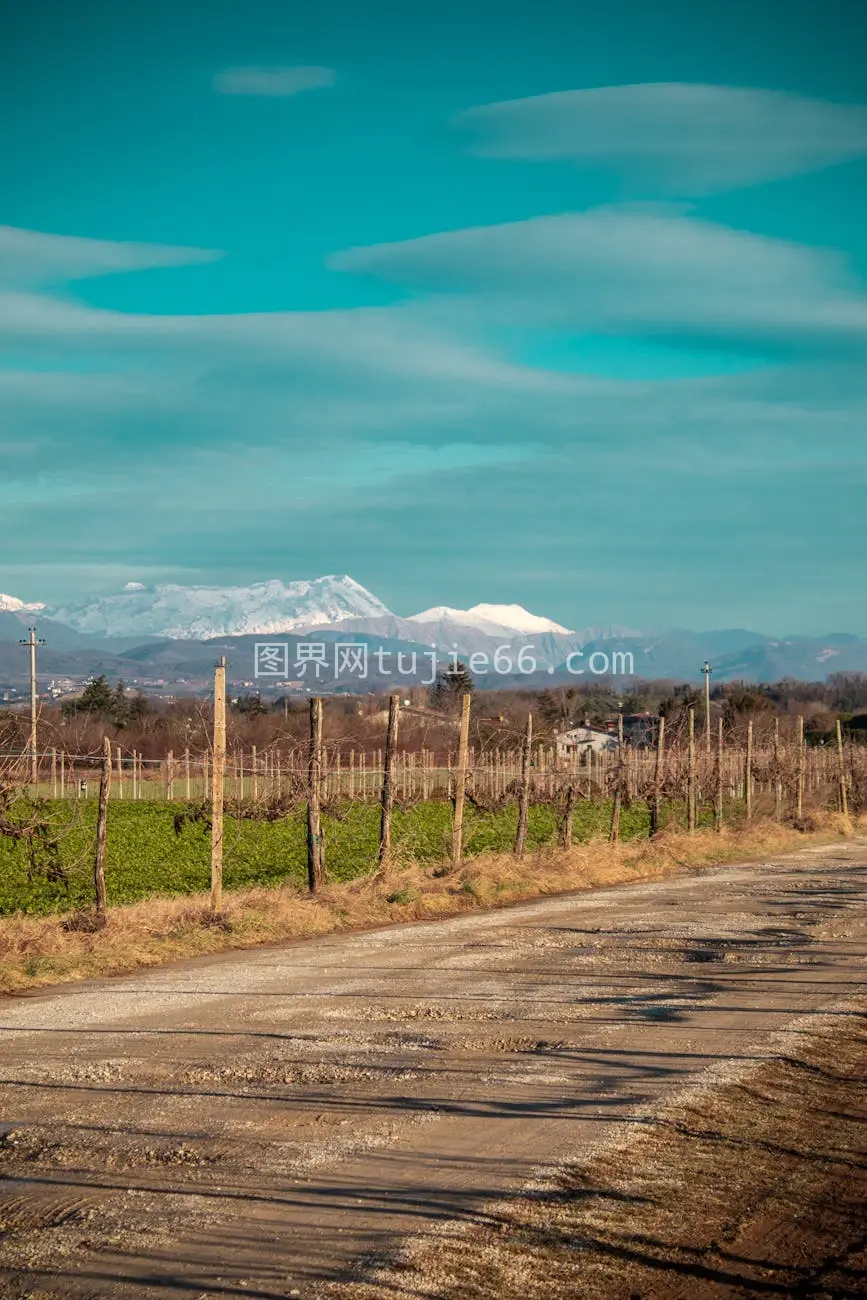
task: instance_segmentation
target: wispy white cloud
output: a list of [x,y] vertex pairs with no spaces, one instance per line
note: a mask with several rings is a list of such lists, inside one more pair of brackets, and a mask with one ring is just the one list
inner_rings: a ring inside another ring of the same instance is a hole
[[223,255],[218,251],[184,247],[94,239],[40,232],[0,225],[0,289],[37,288],[96,276],[141,269],[187,265],[215,260]]
[[[42,376],[39,382],[0,386],[0,427],[30,442],[30,457],[13,466],[0,519],[0,556],[34,578],[4,584],[16,594],[53,597],[59,583],[73,580],[50,567],[60,552],[67,563],[96,565],[124,560],[124,581],[146,565],[183,563],[203,578],[224,566],[247,565],[251,574],[327,565],[319,556],[380,553],[414,557],[418,575],[458,558],[468,534],[477,540],[480,565],[556,564],[561,551],[586,564],[611,564],[611,517],[642,523],[636,553],[671,548],[667,564],[698,535],[728,547],[739,509],[746,542],[758,554],[771,526],[782,550],[805,529],[815,539],[832,482],[844,520],[855,484],[863,484],[864,387],[840,401],[840,372],[817,371],[792,390],[790,370],[681,382],[591,382],[569,375],[555,391],[512,390],[442,381],[438,400],[428,388],[401,391],[387,374],[361,392],[335,358],[329,372],[264,388],[214,366],[208,376],[170,383],[158,374],[137,391],[109,377],[103,403],[98,376],[88,376],[75,406],[48,399],[50,387],[68,388],[67,376]],[[838,546],[823,538],[825,564],[833,553],[853,579],[864,545],[853,521]],[[710,521],[691,507],[699,483],[709,489]],[[26,495],[33,474],[41,474],[39,502]],[[647,535],[647,510],[663,521]],[[637,545],[627,522],[624,547]],[[637,561],[623,554],[628,573]],[[97,512],[103,528],[90,527]]]
[[668,210],[648,207],[605,208],[448,232],[397,243],[350,249],[330,258],[335,270],[365,273],[436,295],[462,295],[460,313],[503,318],[525,326],[558,324],[593,332],[652,337],[685,337],[761,346],[845,347],[867,343],[867,296],[839,255],[720,226]]
[[0,287],[0,339],[33,359],[64,354],[69,359],[98,356],[104,365],[114,358],[134,369],[139,362],[193,373],[206,372],[215,383],[219,375],[245,376],[247,383],[295,382],[303,391],[318,384],[331,395],[380,393],[386,383],[393,393],[441,400],[448,384],[455,393],[468,388],[506,393],[556,383],[557,377],[507,361],[466,331],[454,331],[450,320],[440,324],[436,313],[410,304],[387,307],[198,316],[139,314],[98,309],[65,296],[38,292],[4,293]]
[[[856,366],[786,367],[774,372],[685,381],[628,382],[554,371],[513,360],[501,338],[524,339],[536,324],[639,333],[721,329],[779,336],[787,310],[808,339],[807,315],[831,319],[837,337],[856,334],[862,299],[836,259],[696,221],[678,212],[644,209],[575,214],[341,254],[334,266],[388,276],[422,290],[415,302],[347,310],[183,317],[106,311],[38,287],[0,294],[0,332],[9,348],[0,366],[0,428],[4,446],[0,549],[8,590],[58,598],[74,578],[56,559],[96,575],[120,564],[124,579],[183,564],[200,579],[240,566],[247,574],[344,567],[347,553],[422,573],[465,556],[469,521],[479,542],[479,570],[557,567],[566,551],[610,567],[610,518],[663,516],[674,557],[692,537],[695,479],[717,477],[716,499],[745,513],[746,540],[758,550],[749,528],[761,512],[743,503],[744,483],[762,493],[762,529],[798,539],[804,516],[778,519],[779,466],[799,469],[810,490],[823,474],[829,511],[858,483],[867,393]],[[834,563],[855,569],[855,524],[844,529]],[[733,527],[720,508],[702,536],[727,545]],[[536,522],[516,531],[515,517]]]
[[268,97],[291,97],[310,90],[331,87],[336,83],[337,75],[334,69],[325,66],[303,65],[299,66],[251,66],[226,69],[216,74],[213,80],[214,89],[221,94]]
[[789,177],[867,154],[867,107],[832,104],[768,90],[684,83],[650,83],[571,90],[477,107],[457,115],[454,123],[472,133],[472,152],[489,158],[568,159],[586,165],[612,169],[638,185],[655,193],[692,196]]

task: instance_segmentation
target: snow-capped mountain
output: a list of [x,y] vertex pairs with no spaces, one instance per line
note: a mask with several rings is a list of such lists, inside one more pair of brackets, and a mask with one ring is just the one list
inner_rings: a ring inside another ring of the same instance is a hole
[[272,635],[347,623],[347,630],[363,631],[394,636],[470,651],[479,647],[479,638],[546,637],[573,637],[577,635],[552,620],[529,613],[519,605],[478,604],[465,611],[441,605],[404,619],[393,614],[378,598],[347,575],[330,575],[307,581],[284,582],[276,579],[240,587],[168,584],[149,586],[132,580],[118,593],[57,605],[28,604],[15,597],[0,595],[0,611],[19,615],[33,611],[90,638],[204,640],[221,636]]
[[43,604],[37,603],[27,603],[11,595],[0,593],[0,612],[18,613],[21,612],[38,612],[45,608]]
[[525,633],[571,635],[571,630],[564,627],[549,619],[534,615],[518,605],[478,604],[465,611],[445,606],[434,607],[407,618],[407,622],[423,624],[437,624],[446,622],[465,627],[470,627],[490,635]]
[[286,583],[276,579],[243,587],[187,586],[166,583],[150,587],[132,581],[118,594],[93,598],[78,604],[48,608],[45,613],[82,633],[107,637],[155,637],[179,640],[205,640],[211,637],[259,633],[265,635],[287,632],[310,625],[338,623],[349,618],[373,618],[390,614],[386,607],[366,589],[346,575],[330,575],[312,580]]
[[[490,668],[498,653],[516,665],[520,648],[528,648],[543,684],[574,684],[576,678],[568,657],[580,649],[583,666],[596,650],[605,658],[613,648],[633,654],[635,677],[696,682],[705,658],[713,664],[714,680],[774,681],[786,676],[814,682],[834,671],[867,672],[867,641],[840,633],[817,638],[772,638],[741,628],[698,633],[666,628],[642,632],[621,627],[588,627],[572,632],[517,605],[478,604],[467,610],[439,607],[402,619],[352,578],[334,575],[288,583],[277,580],[236,587],[127,584],[119,593],[51,607],[0,594],[0,675],[4,682],[27,683],[28,660],[19,643],[28,624],[35,623],[47,644],[39,654],[40,669],[82,678],[95,673],[137,678],[144,674],[203,689],[211,675],[215,647],[204,643],[218,636],[236,679],[250,675],[251,638],[287,635],[287,639],[363,638],[370,642],[411,649],[435,647],[444,663],[456,651],[468,659],[482,686],[514,681],[510,669]],[[487,656],[489,668],[472,663],[476,655]],[[392,678],[382,678],[390,690]]]

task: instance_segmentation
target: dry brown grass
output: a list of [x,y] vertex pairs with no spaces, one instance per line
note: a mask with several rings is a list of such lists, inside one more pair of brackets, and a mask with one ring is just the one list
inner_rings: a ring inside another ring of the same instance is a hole
[[562,892],[672,875],[680,871],[760,858],[851,834],[853,826],[836,815],[823,818],[807,833],[765,821],[746,831],[665,833],[654,839],[615,845],[596,841],[567,850],[543,849],[519,862],[508,855],[479,856],[464,863],[460,870],[445,874],[407,862],[352,883],[327,886],[313,899],[291,886],[250,888],[226,894],[223,914],[216,918],[209,912],[207,894],[153,898],[109,909],[107,925],[103,929],[70,928],[69,918],[17,916],[0,919],[0,992],[11,992],[48,984],[123,973],[200,955],[400,922],[439,918]]

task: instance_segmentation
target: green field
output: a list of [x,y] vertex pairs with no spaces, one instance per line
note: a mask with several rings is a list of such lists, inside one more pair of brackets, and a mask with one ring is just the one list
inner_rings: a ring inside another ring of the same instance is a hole
[[[175,818],[189,807],[182,802],[112,802],[109,811],[106,870],[109,903],[131,902],[155,893],[182,894],[209,889],[210,829],[205,821],[188,821],[175,831]],[[37,847],[35,868],[31,868],[27,843],[0,835],[0,915],[65,911],[89,905],[92,899],[92,867],[95,837],[96,801],[48,801],[41,804],[38,815],[49,823],[51,845]],[[226,816],[224,835],[224,885],[228,889],[287,881],[306,884],[306,824],[303,810],[274,821]],[[352,879],[373,870],[378,847],[379,809],[374,804],[350,804],[341,817],[323,816],[326,876],[334,881]],[[433,864],[446,858],[451,842],[452,809],[447,802],[432,802],[393,812],[394,858]],[[490,814],[466,809],[464,837],[465,855],[512,849],[518,812],[514,805]],[[579,801],[574,812],[574,837],[577,843],[608,831],[611,803]],[[559,811],[545,804],[531,806],[527,842],[529,849],[556,841]],[[646,805],[638,802],[622,812],[621,832],[623,839],[648,835],[649,817]],[[35,811],[23,803],[14,810],[16,820],[25,821]]]

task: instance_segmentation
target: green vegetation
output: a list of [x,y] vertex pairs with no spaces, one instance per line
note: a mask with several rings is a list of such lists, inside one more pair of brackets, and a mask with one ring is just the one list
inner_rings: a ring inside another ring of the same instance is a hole
[[132,724],[141,723],[151,709],[147,700],[140,690],[130,697],[122,680],[118,681],[115,688],[111,687],[104,675],[100,675],[88,684],[79,698],[64,702],[61,709],[62,716],[67,719],[82,715],[105,722],[110,722],[120,730]]
[[[0,835],[0,914],[68,912],[91,904],[96,801],[41,801],[37,804],[21,799],[13,811],[16,825],[42,825],[33,838]],[[109,807],[106,874],[109,903],[128,903],[155,894],[187,894],[209,888],[210,830],[206,814],[183,802],[114,802]],[[306,881],[306,824],[303,809],[273,821],[262,817],[226,815],[224,837],[224,881],[226,889],[291,881],[303,888]],[[348,881],[374,870],[378,846],[379,810],[377,805],[355,803],[346,807],[339,817],[324,815],[326,875],[332,881]],[[450,845],[452,812],[448,802],[428,802],[394,813],[393,840],[395,859],[434,865],[445,860]],[[518,809],[514,805],[491,813],[466,809],[465,855],[511,851]],[[611,803],[582,801],[575,808],[574,838],[577,843],[608,832]],[[556,842],[561,813],[555,806],[543,804],[531,806],[527,845],[531,849]],[[647,836],[649,825],[647,805],[637,802],[622,811],[621,834],[624,839]]]

